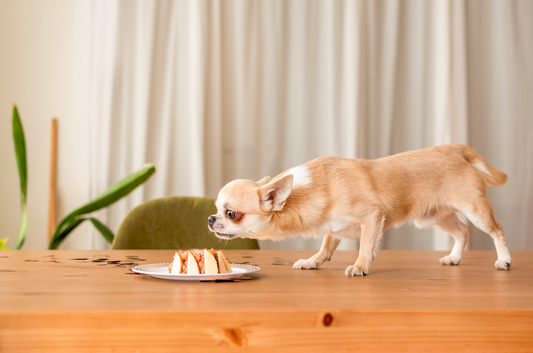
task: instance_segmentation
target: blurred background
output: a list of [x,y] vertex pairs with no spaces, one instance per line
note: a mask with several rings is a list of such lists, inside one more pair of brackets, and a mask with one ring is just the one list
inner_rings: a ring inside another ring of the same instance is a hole
[[[0,238],[9,237],[8,246],[13,249],[20,224],[19,182],[11,132],[11,108],[16,102],[25,128],[28,159],[28,234],[24,249],[46,249],[48,241],[48,188],[50,181],[50,119],[56,116],[59,122],[57,164],[57,218],[61,218],[148,162],[154,164],[158,170],[147,183],[97,216],[115,232],[128,211],[142,202],[163,196],[186,195],[215,197],[224,184],[236,178],[256,179],[274,175],[314,158],[329,155],[350,158],[378,158],[401,152],[456,141],[473,147],[490,164],[509,175],[506,186],[489,189],[489,197],[511,250],[533,250],[533,1],[476,0],[324,1],[286,0],[162,1],[0,0]],[[451,249],[452,237],[435,230],[420,230],[409,224],[386,232],[381,249]],[[60,246],[64,249],[106,249],[110,245],[87,224],[80,227]],[[260,242],[263,249],[318,249],[321,240],[297,237],[279,242]],[[471,227],[470,249],[494,250],[491,237]],[[356,249],[357,242],[343,240],[339,249]]]

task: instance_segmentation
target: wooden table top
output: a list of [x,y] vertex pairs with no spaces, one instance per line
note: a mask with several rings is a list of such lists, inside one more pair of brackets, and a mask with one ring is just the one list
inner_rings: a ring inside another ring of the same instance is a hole
[[[138,346],[148,351],[173,351],[171,347],[218,347],[221,352],[240,348],[249,351],[268,351],[274,347],[306,352],[317,351],[334,346],[373,350],[381,343],[383,350],[396,351],[410,347],[422,351],[435,344],[460,351],[466,347],[471,351],[533,351],[533,252],[512,252],[513,264],[511,271],[495,271],[496,251],[466,251],[460,266],[442,266],[438,260],[446,252],[428,251],[379,251],[367,277],[346,277],[343,270],[357,258],[357,251],[337,251],[331,260],[318,270],[294,270],[290,263],[312,255],[314,251],[224,250],[229,262],[247,262],[262,268],[251,279],[234,282],[188,282],[161,280],[145,275],[131,274],[131,265],[92,261],[99,258],[126,263],[148,263],[172,262],[173,250],[55,251],[22,251],[0,251],[0,351],[79,351],[96,352],[111,347],[117,352]],[[108,339],[102,344],[94,337]]]

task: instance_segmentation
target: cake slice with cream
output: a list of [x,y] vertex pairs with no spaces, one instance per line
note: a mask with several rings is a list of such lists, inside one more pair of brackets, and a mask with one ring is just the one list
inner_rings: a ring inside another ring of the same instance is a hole
[[172,274],[183,274],[184,272],[183,263],[181,257],[181,256],[177,251],[174,256],[173,262],[172,264],[169,268],[169,272]]

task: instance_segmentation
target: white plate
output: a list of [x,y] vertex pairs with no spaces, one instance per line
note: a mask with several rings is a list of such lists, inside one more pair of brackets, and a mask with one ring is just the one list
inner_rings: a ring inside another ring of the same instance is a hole
[[243,275],[259,271],[259,267],[254,265],[230,263],[233,272],[224,274],[201,274],[197,275],[187,274],[172,274],[168,272],[168,268],[172,263],[157,263],[155,264],[149,264],[136,266],[132,268],[132,271],[137,273],[150,275],[151,276],[157,278],[169,280],[188,281],[203,281],[224,280],[236,278],[243,276]]

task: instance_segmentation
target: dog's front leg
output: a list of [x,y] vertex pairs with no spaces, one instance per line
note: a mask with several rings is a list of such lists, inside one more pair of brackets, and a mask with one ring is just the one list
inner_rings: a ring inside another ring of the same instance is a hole
[[375,248],[379,239],[382,235],[385,217],[381,212],[375,212],[366,220],[361,225],[361,229],[360,248],[359,255],[354,265],[348,266],[345,272],[346,275],[357,276],[368,275],[370,265],[374,257]]
[[316,269],[323,263],[330,260],[333,253],[340,243],[341,239],[339,238],[333,237],[330,235],[325,235],[324,239],[319,252],[308,259],[301,259],[294,263],[293,268],[298,269]]

